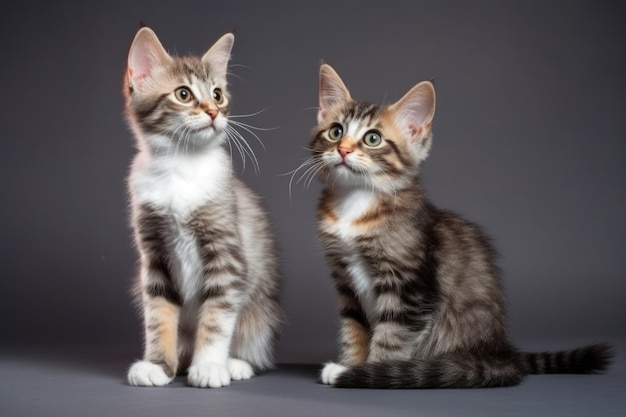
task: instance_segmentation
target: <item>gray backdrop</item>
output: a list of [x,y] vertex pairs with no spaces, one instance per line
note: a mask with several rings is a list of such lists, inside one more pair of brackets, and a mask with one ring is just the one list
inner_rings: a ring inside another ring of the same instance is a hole
[[522,345],[544,340],[611,341],[625,337],[626,220],[625,31],[623,8],[610,1],[516,2],[371,2],[115,1],[96,2],[4,2],[0,14],[1,47],[0,132],[0,344],[31,344],[118,345],[140,353],[141,327],[128,292],[136,264],[128,227],[125,179],[134,143],[122,117],[121,81],[129,45],[141,20],[156,30],[168,51],[202,53],[224,32],[236,28],[231,83],[234,96],[234,115],[266,111],[247,120],[253,125],[277,130],[259,132],[267,151],[246,134],[259,159],[261,175],[248,168],[242,176],[266,198],[283,252],[284,304],[288,316],[278,358],[285,363],[327,360],[335,353],[336,314],[334,294],[315,234],[314,209],[321,187],[296,185],[290,200],[287,173],[302,163],[317,104],[317,70],[322,59],[336,67],[355,97],[371,101],[394,101],[420,80],[434,78],[438,94],[434,147],[422,173],[427,191],[437,205],[454,210],[483,225],[499,249],[508,295],[511,337]]

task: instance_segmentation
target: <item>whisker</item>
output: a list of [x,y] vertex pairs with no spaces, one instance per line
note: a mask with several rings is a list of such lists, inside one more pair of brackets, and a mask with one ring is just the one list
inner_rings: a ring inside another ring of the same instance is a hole
[[266,108],[264,109],[263,109],[254,113],[245,114],[239,115],[230,115],[228,116],[229,120],[235,118],[252,117],[260,114],[266,111],[268,109]]
[[[238,127],[242,128],[243,129],[252,135],[261,145],[264,151],[266,151],[266,149],[263,143],[256,133],[255,133],[250,129],[255,127],[253,127],[244,123],[232,120],[231,123]],[[264,129],[260,129],[256,128],[259,130],[263,130]]]
[[312,172],[309,176],[309,179],[307,184],[306,185],[307,190],[310,186],[313,180],[317,175],[325,166],[324,162],[320,163],[316,170]]
[[296,182],[296,184],[300,182],[305,174],[312,168],[310,165],[313,165],[314,168],[318,162],[313,157],[309,157],[303,162],[294,170],[282,175],[287,175],[291,174],[289,185],[289,191],[290,201],[292,198],[292,187],[295,177],[300,170],[308,167]]
[[300,169],[307,165],[308,165],[313,162],[312,158],[306,158],[306,160],[299,165],[296,169],[286,172],[287,173],[278,174],[279,176],[283,176],[290,175],[296,172]]
[[174,140],[176,140],[176,145],[174,148],[174,154],[173,158],[176,160],[179,154],[179,152],[183,144],[187,129],[187,125],[181,124],[175,130],[175,132],[178,132],[180,129],[180,133],[176,133],[174,134],[179,135],[174,137]]
[[296,182],[296,184],[297,184],[304,179],[304,183],[306,184],[308,178],[315,172],[316,172],[324,165],[322,161],[316,161],[304,171]]
[[[243,81],[244,82],[248,83],[248,80],[247,80],[241,76],[233,72],[229,71],[227,71],[227,76],[232,76],[237,78]],[[232,65],[228,66],[230,67],[234,66]]]
[[229,68],[235,67],[244,68],[252,72],[257,72],[253,68],[247,65],[238,63],[231,63],[230,65],[229,63]]
[[226,141],[228,145],[229,149],[229,157],[230,155],[231,167],[233,164],[232,145],[230,140],[228,140],[228,136],[227,134],[227,139]]
[[166,128],[161,129],[160,133],[164,136],[168,137],[171,140],[176,141],[176,145],[172,151],[172,147],[170,146],[167,147],[167,154],[170,155],[173,151],[174,153],[174,160],[176,157],[176,153],[180,142],[176,137],[176,135],[179,129],[183,129],[184,127],[183,125],[179,125],[173,130],[175,131],[170,131]]
[[226,134],[229,144],[232,142],[235,146],[239,153],[242,161],[242,170],[245,170],[246,162],[246,158],[244,150],[236,137],[233,132],[228,129],[225,130]]
[[185,153],[188,154],[189,152],[189,148],[191,132],[191,127],[188,127],[185,131]]
[[238,126],[244,127],[260,131],[270,131],[277,130],[282,127],[280,126],[269,128],[263,128],[254,126],[238,121],[232,121],[231,119],[231,123],[233,123]]
[[243,150],[250,156],[254,164],[255,169],[255,173],[260,173],[260,169],[258,161],[254,152],[252,148],[241,134],[241,133],[232,127],[227,125],[226,130],[233,134],[232,138],[241,145]]

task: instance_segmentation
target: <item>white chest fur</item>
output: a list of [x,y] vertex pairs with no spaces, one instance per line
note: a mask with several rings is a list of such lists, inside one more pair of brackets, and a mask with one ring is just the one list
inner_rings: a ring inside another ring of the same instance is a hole
[[226,192],[231,173],[230,158],[220,149],[213,149],[206,153],[190,155],[179,154],[154,157],[144,153],[138,154],[133,164],[129,184],[134,204],[149,204],[164,210],[181,220],[185,219],[188,215],[200,206],[213,199],[217,199]]
[[358,227],[354,226],[354,222],[360,218],[371,209],[377,199],[375,194],[369,191],[359,190],[352,190],[335,197],[332,203],[332,207],[337,216],[337,220],[328,226],[330,232],[339,236],[346,241],[352,240],[362,232]]
[[326,225],[326,230],[342,239],[342,256],[347,265],[349,275],[362,307],[368,318],[373,318],[375,309],[371,269],[364,260],[356,243],[356,239],[362,232],[354,223],[372,208],[376,201],[376,195],[369,191],[355,190],[341,195],[334,200],[332,206],[337,216],[336,222]]

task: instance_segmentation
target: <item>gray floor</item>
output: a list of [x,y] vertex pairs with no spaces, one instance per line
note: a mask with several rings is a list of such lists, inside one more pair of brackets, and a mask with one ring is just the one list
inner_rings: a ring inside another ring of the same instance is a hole
[[615,363],[605,375],[555,375],[529,376],[521,386],[511,388],[476,390],[353,390],[333,389],[316,383],[318,365],[281,365],[275,371],[217,390],[205,390],[186,387],[184,378],[178,378],[167,388],[139,388],[127,386],[124,381],[124,373],[133,356],[126,351],[82,348],[78,353],[70,354],[68,350],[44,353],[40,350],[5,350],[0,356],[0,415],[5,416],[197,416],[348,416],[393,416],[397,415],[470,416],[621,416],[626,415],[626,344],[618,345]]

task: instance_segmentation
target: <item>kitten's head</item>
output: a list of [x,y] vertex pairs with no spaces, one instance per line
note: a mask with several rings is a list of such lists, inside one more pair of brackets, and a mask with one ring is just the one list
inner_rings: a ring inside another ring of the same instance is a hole
[[348,90],[338,75],[330,65],[322,64],[320,74],[318,124],[313,133],[311,144],[314,159],[318,164],[317,177],[328,185],[342,185],[367,188],[382,191],[392,191],[406,186],[415,179],[420,164],[427,156],[432,142],[431,127],[435,109],[435,91],[432,83],[427,81],[420,82],[394,104],[381,106],[363,103],[352,99]]
[[170,56],[163,47],[154,32],[146,26],[138,31],[130,48],[124,86],[127,114],[130,122],[141,145],[147,145],[149,149],[182,152],[221,144],[225,139],[224,131],[226,127],[230,100],[226,81],[227,67],[235,37],[231,32],[224,35],[201,57],[182,57]]

